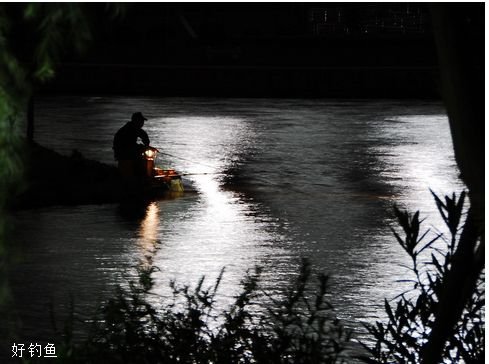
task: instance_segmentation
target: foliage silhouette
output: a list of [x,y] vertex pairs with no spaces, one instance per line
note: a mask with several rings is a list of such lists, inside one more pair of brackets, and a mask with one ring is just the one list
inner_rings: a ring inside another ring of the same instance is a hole
[[[433,193],[437,207],[451,235],[448,239],[441,234],[426,242],[428,231],[419,236],[422,222],[419,218],[419,211],[412,215],[395,207],[395,214],[404,233],[403,238],[394,230],[397,241],[409,256],[412,262],[413,289],[402,294],[395,303],[384,302],[388,319],[386,323],[379,323],[366,327],[375,340],[375,345],[364,344],[371,356],[361,358],[368,363],[419,363],[423,361],[423,351],[435,323],[435,314],[440,308],[440,298],[452,265],[456,248],[460,240],[465,192],[458,197],[454,194],[443,201]],[[478,276],[478,282],[465,307],[462,316],[444,344],[441,361],[445,363],[484,363],[485,328],[484,309],[485,305],[484,272]],[[428,260],[425,260],[428,253]]]
[[[12,225],[8,212],[12,202],[25,187],[24,173],[27,160],[26,151],[26,141],[20,128],[20,121],[27,116],[28,120],[27,136],[33,138],[32,100],[36,86],[54,77],[56,64],[62,54],[70,50],[81,51],[86,46],[91,37],[91,24],[87,4],[77,3],[1,3],[0,8],[0,315],[4,317],[14,316],[11,293],[9,286],[7,271],[12,259],[10,241]],[[108,4],[106,10],[113,17],[123,16],[125,4]],[[9,332],[0,332],[1,337],[15,337],[15,326],[5,328]]]
[[[83,345],[74,345],[68,335],[60,354],[60,359],[65,362],[150,363],[329,363],[347,363],[345,351],[350,340],[350,332],[344,328],[335,315],[332,307],[325,298],[327,290],[327,277],[323,275],[318,276],[318,286],[312,298],[307,292],[311,274],[310,264],[304,261],[299,275],[283,299],[275,300],[261,292],[259,284],[260,269],[256,269],[253,274],[248,274],[242,282],[242,290],[228,309],[222,310],[216,306],[218,292],[224,269],[212,287],[204,288],[204,277],[199,281],[195,288],[177,285],[174,281],[170,284],[173,294],[170,300],[161,298],[154,304],[155,295],[151,293],[153,267],[140,270],[139,283],[131,282],[126,289],[119,287],[115,296],[102,309],[100,319],[95,321],[88,340]],[[271,298],[272,304],[264,309],[258,311],[255,301],[259,296]]]

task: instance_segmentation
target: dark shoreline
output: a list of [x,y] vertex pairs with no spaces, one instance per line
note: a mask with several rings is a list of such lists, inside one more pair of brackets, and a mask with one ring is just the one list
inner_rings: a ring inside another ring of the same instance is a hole
[[56,78],[39,89],[39,94],[87,94],[140,95],[172,97],[202,97],[293,98],[395,98],[439,99],[438,80],[438,68],[426,66],[327,66],[323,67],[315,66],[190,66],[110,64],[62,64],[57,71]]
[[9,202],[10,209],[17,210],[59,205],[77,205],[115,203],[132,199],[140,199],[148,197],[141,192],[139,181],[131,181],[124,183],[119,176],[118,168],[114,165],[109,165],[82,157],[84,156],[75,149],[69,157],[35,143],[25,143],[24,149],[25,169],[24,178],[17,192]]
[[23,209],[57,205],[69,205],[112,202],[120,198],[121,191],[117,188],[118,174],[117,167],[84,158],[79,152],[75,151],[69,156],[65,156],[42,146],[34,142],[30,143],[24,142],[23,155],[25,166],[23,185],[18,193],[11,200],[9,205],[14,209]]

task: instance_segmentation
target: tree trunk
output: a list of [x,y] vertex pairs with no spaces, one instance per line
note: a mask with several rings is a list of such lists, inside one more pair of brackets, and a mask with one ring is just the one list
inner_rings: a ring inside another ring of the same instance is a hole
[[432,8],[434,33],[437,47],[440,71],[441,91],[447,110],[453,143],[456,161],[461,173],[461,177],[467,186],[471,206],[448,274],[440,295],[439,309],[435,313],[435,322],[427,343],[422,349],[421,356],[422,364],[440,363],[447,338],[453,334],[454,327],[460,319],[464,308],[472,294],[484,265],[484,217],[485,197],[484,174],[484,124],[485,120],[484,105],[484,3],[455,4],[436,4]]

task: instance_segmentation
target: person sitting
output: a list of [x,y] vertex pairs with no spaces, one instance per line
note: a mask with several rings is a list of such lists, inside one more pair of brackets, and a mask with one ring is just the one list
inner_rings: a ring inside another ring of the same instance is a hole
[[[122,126],[115,134],[113,144],[114,156],[118,163],[118,167],[120,172],[123,177],[139,176],[144,174],[144,169],[141,163],[141,156],[145,148],[149,147],[150,141],[147,133],[142,128],[146,119],[141,112],[136,112],[132,114],[131,121]],[[138,139],[140,139],[142,144],[138,143]]]

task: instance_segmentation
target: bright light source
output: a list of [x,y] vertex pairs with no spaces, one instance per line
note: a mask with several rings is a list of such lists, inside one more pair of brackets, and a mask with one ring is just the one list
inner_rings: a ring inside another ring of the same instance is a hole
[[145,150],[144,154],[146,158],[150,159],[154,159],[156,154],[156,152],[152,149],[148,149],[146,150]]

